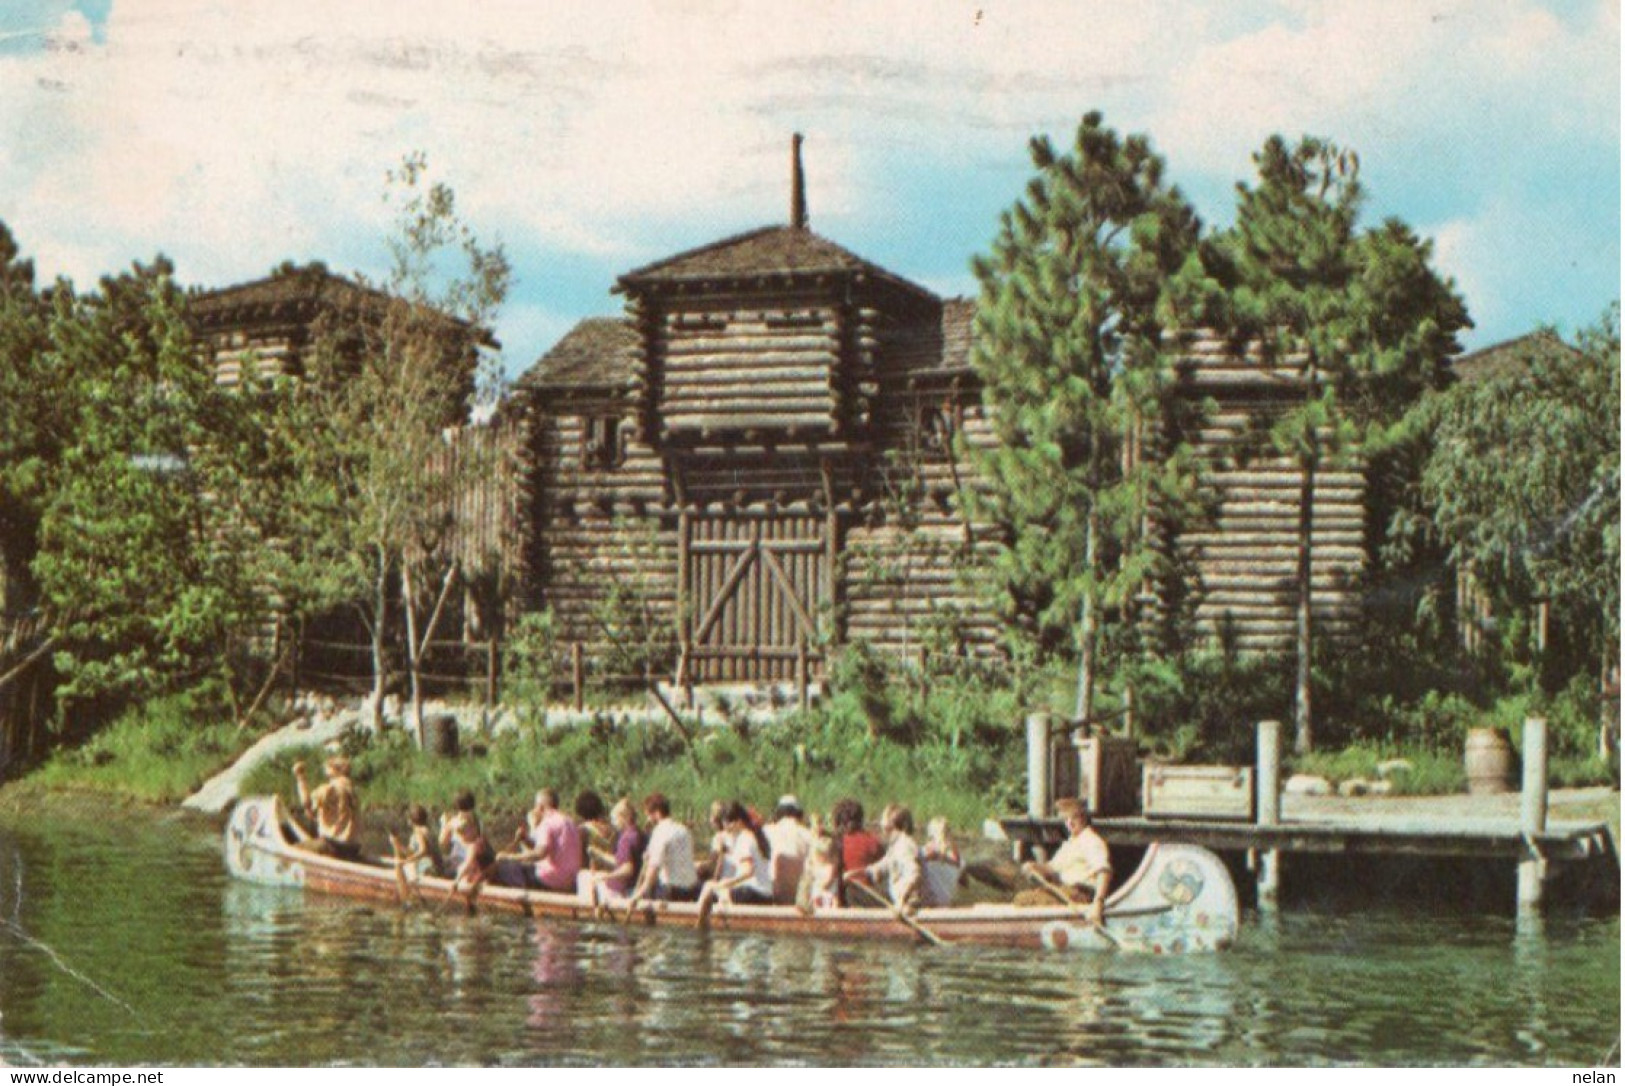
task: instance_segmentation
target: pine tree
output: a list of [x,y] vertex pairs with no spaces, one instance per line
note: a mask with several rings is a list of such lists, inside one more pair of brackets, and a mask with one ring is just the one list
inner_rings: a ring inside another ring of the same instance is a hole
[[1296,613],[1295,749],[1312,750],[1313,566],[1314,492],[1318,473],[1376,451],[1392,438],[1407,409],[1427,390],[1442,383],[1448,357],[1459,349],[1454,334],[1471,323],[1453,284],[1431,269],[1431,246],[1396,218],[1363,233],[1357,224],[1363,197],[1357,155],[1321,138],[1305,137],[1294,147],[1274,135],[1254,157],[1257,184],[1239,184],[1237,223],[1208,250],[1215,274],[1231,288],[1212,316],[1239,346],[1257,345],[1268,364],[1296,369],[1303,396],[1297,406],[1274,420],[1268,439],[1277,452],[1293,457],[1301,471],[1295,587]]
[[987,486],[977,501],[982,514],[1003,529],[1007,540],[996,569],[1018,628],[1043,644],[1070,628],[1079,658],[1076,716],[1092,717],[1103,625],[1156,573],[1160,559],[1146,522],[1160,495],[1173,495],[1185,482],[1182,456],[1142,457],[1132,452],[1154,430],[1175,377],[1161,334],[1171,318],[1175,280],[1195,252],[1200,223],[1180,193],[1163,181],[1164,164],[1144,136],[1120,137],[1092,112],[1081,121],[1072,147],[1062,155],[1044,136],[1029,145],[1036,172],[1022,197],[1003,216],[991,252],[973,262],[981,286],[972,356],[999,445],[979,457]]

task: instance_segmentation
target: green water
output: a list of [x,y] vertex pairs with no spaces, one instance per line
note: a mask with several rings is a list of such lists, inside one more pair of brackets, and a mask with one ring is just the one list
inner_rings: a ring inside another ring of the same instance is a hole
[[1219,955],[1172,958],[1043,955],[983,950],[939,950],[539,923],[499,916],[437,918],[235,883],[224,876],[213,827],[180,816],[93,810],[44,826],[0,815],[0,1063],[167,1064],[991,1063],[1148,1065],[1371,1064],[1600,1065],[1615,1044],[1621,1015],[1619,919],[1548,919],[1539,932],[1517,932],[1510,917],[1417,916],[1399,907],[1342,917],[1290,912],[1268,926],[1249,914],[1239,948]]

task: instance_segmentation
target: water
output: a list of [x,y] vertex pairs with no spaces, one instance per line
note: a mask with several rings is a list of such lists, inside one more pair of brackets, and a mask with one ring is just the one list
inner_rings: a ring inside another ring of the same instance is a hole
[[1549,918],[1542,933],[1518,935],[1510,917],[1422,917],[1398,908],[1343,917],[1289,912],[1272,925],[1247,916],[1241,946],[1225,954],[1171,958],[1042,955],[988,950],[940,950],[540,923],[505,916],[433,917],[253,886],[225,878],[213,828],[178,816],[116,811],[38,822],[0,814],[0,1063],[223,1064],[940,1063],[952,1064],[1271,1065],[1379,1064],[1599,1065],[1615,1043],[1620,1021],[1620,921]]

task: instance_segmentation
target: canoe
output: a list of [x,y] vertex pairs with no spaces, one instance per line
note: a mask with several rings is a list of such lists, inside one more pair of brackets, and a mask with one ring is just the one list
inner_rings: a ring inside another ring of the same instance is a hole
[[[945,943],[1078,951],[1109,950],[1158,954],[1213,951],[1233,944],[1240,924],[1235,887],[1223,862],[1210,851],[1190,844],[1160,843],[1149,846],[1142,863],[1107,900],[1104,925],[1097,928],[1078,909],[1062,905],[1032,908],[997,903],[922,909],[913,915],[915,923]],[[236,803],[224,832],[224,860],[231,875],[248,881],[346,897],[398,903],[399,891],[393,867],[340,860],[296,848],[287,835],[279,801],[274,797],[251,797]],[[718,903],[709,916],[710,930],[852,940],[910,941],[920,938],[919,931],[886,908],[816,909],[809,914],[793,906],[749,906]],[[607,922],[578,895],[487,886],[477,899],[480,909],[548,919]],[[641,902],[631,921],[634,925],[698,928],[701,920],[697,906],[689,903]],[[424,901],[438,906],[451,889],[451,880],[430,876],[416,883]]]

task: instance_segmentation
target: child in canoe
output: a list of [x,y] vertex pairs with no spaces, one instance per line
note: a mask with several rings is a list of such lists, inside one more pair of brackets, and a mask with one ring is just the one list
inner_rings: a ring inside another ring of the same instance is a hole
[[497,852],[486,837],[474,809],[475,801],[472,792],[465,790],[458,795],[455,804],[456,810],[441,818],[440,844],[447,850],[454,874],[451,895],[461,886],[467,890],[466,908],[472,914],[479,893],[494,871],[497,861]]
[[438,841],[430,829],[428,810],[421,804],[414,804],[409,811],[410,834],[408,842],[404,847],[397,835],[391,832],[389,836],[393,854],[391,860],[395,868],[401,900],[405,902],[409,883],[415,896],[421,898],[417,888],[425,876],[441,874],[442,862]]

